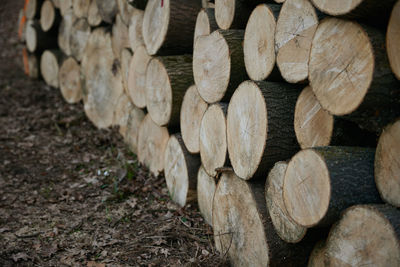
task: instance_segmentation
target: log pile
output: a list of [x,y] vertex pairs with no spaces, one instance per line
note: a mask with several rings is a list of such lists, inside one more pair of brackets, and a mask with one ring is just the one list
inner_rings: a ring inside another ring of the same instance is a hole
[[19,39],[26,44],[22,52],[26,74],[33,78],[42,77],[50,87],[59,88],[64,99],[70,104],[82,101],[86,115],[97,128],[119,127],[120,134],[139,161],[155,175],[164,174],[171,199],[181,206],[197,200],[199,209],[206,222],[213,227],[216,248],[223,256],[228,255],[233,266],[361,266],[400,266],[400,119],[400,0],[387,0],[384,4],[369,0],[278,0],[272,1],[250,0],[62,0],[29,0],[21,13],[18,27]]

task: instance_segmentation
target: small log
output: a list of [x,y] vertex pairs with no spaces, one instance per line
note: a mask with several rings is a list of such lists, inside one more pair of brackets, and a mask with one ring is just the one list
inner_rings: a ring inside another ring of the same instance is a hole
[[193,44],[195,45],[196,40],[198,36],[210,35],[210,34],[216,30],[218,30],[218,26],[215,19],[214,8],[205,8],[201,9],[197,16],[194,34],[194,39]]
[[144,46],[144,43],[142,33],[142,27],[143,23],[144,11],[138,9],[134,9],[131,16],[129,23],[129,27],[128,31],[129,37],[130,47],[134,53],[136,50],[139,46]]
[[39,54],[43,51],[47,49],[52,49],[57,47],[57,40],[54,35],[53,37],[52,35],[48,35],[42,30],[39,22],[37,21],[28,20],[26,24],[26,45],[29,52]]
[[195,85],[191,85],[186,91],[183,99],[180,114],[180,127],[183,140],[188,151],[192,153],[199,153],[200,151],[199,137],[200,133],[200,125],[204,114],[207,109],[207,103],[201,98]]
[[319,23],[317,13],[309,0],[288,0],[285,1],[279,14],[276,26],[275,39],[275,47],[277,55],[276,59],[277,65],[283,78],[290,83],[297,83],[305,81],[308,79],[308,66],[312,40],[315,32]]
[[333,223],[338,219],[341,212],[352,205],[368,203],[381,203],[382,201],[376,188],[374,178],[374,149],[353,147],[321,147],[299,151],[290,161],[287,168],[284,180],[283,193],[284,202],[289,215],[293,220],[304,227],[323,226],[327,226]]
[[69,41],[70,41],[70,45],[71,56],[73,56],[76,60],[81,61],[82,59],[85,48],[91,33],[91,29],[90,26],[85,18],[81,18],[76,20],[73,24],[71,29]]
[[383,131],[379,139],[376,151],[375,160],[375,181],[378,189],[383,200],[388,203],[397,207],[400,207],[400,164],[399,160],[400,156],[400,120],[397,120],[394,124],[388,125]]
[[276,233],[267,209],[264,194],[264,187],[258,183],[250,183],[243,180],[238,177],[232,172],[225,172],[222,176],[218,184],[214,195],[213,206],[213,224],[215,244],[217,249],[223,255],[228,255],[233,266],[304,266],[311,251],[314,243],[308,242],[297,244],[293,244],[287,243],[280,239]]
[[130,112],[132,110],[133,106],[133,105],[128,97],[125,93],[125,92],[121,94],[119,99],[115,108],[114,115],[113,125],[119,127],[119,132],[124,139],[126,137],[128,121]]
[[200,153],[202,164],[205,170],[210,176],[215,177],[217,173],[216,169],[227,165],[229,161],[227,150],[226,125],[226,121],[227,103],[217,103],[219,104],[214,104],[208,107],[201,121],[200,128]]
[[208,175],[204,169],[202,165],[199,169],[197,176],[197,199],[199,207],[200,212],[207,223],[212,227],[212,208],[214,195],[216,188],[216,182],[214,178]]
[[309,260],[307,266],[310,267],[314,267],[329,266],[325,259],[325,242],[323,241],[319,241],[315,246],[309,258]]
[[221,101],[225,95],[225,99],[229,99],[233,92],[239,84],[247,78],[244,61],[243,50],[243,42],[244,30],[232,30],[226,31],[222,30],[218,30],[207,36],[198,36],[193,55],[193,74],[196,85],[202,98],[209,103],[215,103]]
[[122,80],[123,86],[128,98],[130,99],[128,88],[129,73],[131,61],[132,59],[132,53],[130,49],[126,48],[124,48],[121,52],[121,64]]
[[387,205],[357,205],[346,210],[340,220],[330,232],[326,245],[325,252],[329,262],[329,266],[347,266],[351,267],[360,266],[399,266],[400,262],[400,211],[394,207]]
[[29,0],[27,3],[25,10],[25,15],[28,20],[31,20],[39,18],[40,14],[40,10],[43,2],[45,1],[43,0]]
[[42,55],[41,58],[40,65],[41,75],[46,83],[48,85],[55,88],[59,88],[59,70],[62,64],[63,60],[63,55],[61,51],[57,50],[45,50]]
[[183,55],[179,56],[169,56],[153,58],[149,63],[146,72],[146,106],[149,113],[154,122],[161,126],[167,125],[172,126],[179,125],[179,115],[184,95],[188,87],[193,84],[192,59],[192,55]]
[[143,46],[139,46],[136,50],[132,58],[129,69],[128,86],[128,94],[130,98],[135,105],[140,108],[146,108],[146,72],[148,64],[152,58],[147,54],[147,49]]
[[119,13],[122,21],[126,26],[129,26],[129,24],[132,14],[134,10],[134,7],[130,5],[129,4],[127,0],[116,0],[118,8]]
[[332,114],[339,116],[350,114],[348,118],[360,124],[363,128],[371,131],[380,132],[382,128],[395,118],[400,115],[400,85],[391,72],[384,47],[384,35],[380,31],[366,26],[362,27],[355,22],[332,18],[327,18],[322,21],[316,31],[312,44],[309,66],[309,80],[315,94],[322,107]]
[[59,78],[60,88],[62,95],[66,102],[71,104],[79,102],[82,98],[82,90],[80,73],[81,69],[79,64],[74,58],[70,57],[64,61],[60,68],[59,73]]
[[128,3],[134,7],[134,8],[144,10],[146,7],[148,0],[128,0]]
[[25,74],[29,77],[34,79],[38,79],[40,76],[39,65],[39,61],[36,55],[32,53],[29,53],[27,49],[24,47],[22,51],[23,59],[24,70]]
[[[73,0],[61,0],[60,3],[60,12],[63,17],[64,17],[67,12],[69,12],[69,10],[73,8]],[[73,13],[73,10],[72,11]]]
[[277,161],[285,160],[289,158],[298,151],[298,146],[293,126],[294,109],[298,93],[298,88],[293,85],[282,83],[244,81],[237,89],[232,97],[228,107],[227,126],[227,131],[228,151],[230,160],[236,175],[247,180],[253,177],[265,177],[265,173],[269,171]]
[[138,108],[133,105],[128,117],[127,127],[124,139],[133,153],[138,154],[138,136],[139,128],[145,116],[145,115],[144,111]]
[[247,73],[252,80],[264,80],[269,77],[276,64],[275,39],[276,20],[278,16],[280,8],[280,5],[274,4],[261,4],[256,7],[251,14],[246,27],[243,44],[244,56],[244,60]]
[[118,12],[118,8],[117,3],[115,0],[109,1],[111,0],[93,0],[97,2],[97,6],[101,17],[104,22],[111,24],[113,23],[114,19]]
[[159,0],[149,0],[145,12],[143,20],[143,39],[146,46],[147,50],[150,55],[160,54],[177,55],[177,54],[192,53],[193,49],[193,37],[197,14],[201,8],[201,1],[173,0],[163,0],[162,4]]
[[[306,86],[298,97],[296,104],[294,118],[294,127],[297,139],[299,144],[302,149],[314,147],[333,145],[358,146],[365,146],[376,147],[376,136],[367,131],[361,129],[354,123],[335,117],[321,107],[313,92],[311,86]],[[287,0],[286,4],[291,0]]]
[[281,161],[276,163],[269,173],[267,179],[265,186],[265,196],[267,208],[273,225],[276,232],[279,237],[286,242],[291,243],[297,243],[301,241],[304,237],[306,235],[307,229],[293,221],[290,217],[287,212],[284,204],[282,191],[284,178],[288,163]]
[[398,1],[393,8],[387,28],[386,37],[386,44],[388,57],[391,68],[395,76],[400,80],[400,39],[399,35],[400,29],[400,1]]
[[40,22],[41,28],[44,32],[48,32],[48,34],[52,34],[56,31],[58,31],[59,24],[61,19],[61,17],[58,10],[57,11],[53,4],[50,0],[46,0],[42,5],[41,9]]
[[71,50],[70,43],[72,28],[76,20],[76,17],[75,17],[72,9],[66,10],[59,28],[58,39],[58,45],[61,51],[68,56],[72,55],[71,54]]
[[119,59],[120,60],[121,53],[124,48],[129,48],[130,46],[129,39],[128,28],[123,22],[120,15],[118,14],[117,14],[115,19],[115,23],[113,24],[112,31],[112,47],[114,54],[115,58]]
[[150,172],[156,176],[158,176],[164,169],[164,157],[167,144],[169,139],[169,135],[167,127],[161,127],[154,123],[149,114],[147,114],[144,118],[140,125],[138,133],[138,144],[137,153],[139,162],[149,168]]
[[92,0],[89,7],[88,12],[88,17],[87,19],[90,26],[95,27],[96,27],[100,25],[102,21],[102,17],[100,15],[96,0]]
[[179,133],[170,137],[165,150],[164,159],[164,172],[167,186],[171,199],[176,203],[183,207],[189,202],[197,198],[196,194],[197,180],[197,175],[200,165],[200,159],[198,155],[193,155],[188,152]]
[[74,15],[78,18],[83,18],[87,19],[88,15],[89,7],[92,1],[95,1],[93,0],[73,0],[73,4]]
[[87,43],[81,65],[84,82],[83,84],[84,88],[84,104],[85,112],[88,117],[94,124],[97,128],[106,128],[112,125],[113,121],[114,110],[123,91],[122,81],[119,60],[115,60],[112,50],[110,33],[103,28],[98,28],[92,32]]

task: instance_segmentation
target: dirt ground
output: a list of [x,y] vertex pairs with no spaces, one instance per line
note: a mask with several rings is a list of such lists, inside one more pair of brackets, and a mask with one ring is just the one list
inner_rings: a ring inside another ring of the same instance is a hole
[[64,102],[59,91],[47,86],[41,81],[30,80],[22,72],[21,46],[16,37],[18,12],[24,1],[20,0],[2,0],[0,7],[0,195],[0,266],[198,266],[226,266],[226,261],[215,251],[212,230],[203,220],[195,203],[181,209],[170,201],[163,177],[156,178],[139,166],[135,155],[130,153],[115,129],[98,131],[86,118],[81,104],[69,105]]

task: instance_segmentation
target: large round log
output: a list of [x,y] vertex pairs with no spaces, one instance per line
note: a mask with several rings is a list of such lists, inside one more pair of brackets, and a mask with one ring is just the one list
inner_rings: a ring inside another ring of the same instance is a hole
[[118,8],[119,14],[123,23],[127,26],[129,26],[130,18],[131,20],[132,13],[134,9],[128,2],[128,0],[116,0]]
[[96,1],[100,16],[104,22],[111,24],[113,23],[114,19],[118,12],[118,8],[117,3],[115,0],[112,1],[108,0],[93,0]]
[[351,114],[350,118],[367,129],[378,132],[393,119],[400,115],[400,85],[391,72],[384,47],[384,35],[380,31],[366,26],[362,27],[355,22],[332,18],[327,18],[322,21],[317,29],[312,44],[309,67],[309,80],[315,94],[322,107],[334,115],[342,115]]
[[124,139],[126,137],[128,122],[130,111],[132,110],[133,106],[133,105],[128,97],[125,93],[122,93],[118,101],[114,112],[114,116],[113,125],[119,127],[119,132]]
[[69,47],[70,47],[71,54],[76,60],[81,61],[83,56],[84,51],[86,47],[91,32],[91,28],[86,19],[84,19],[86,18],[76,19],[72,26],[69,39],[70,43]]
[[41,9],[40,22],[41,27],[44,32],[50,32],[47,34],[53,34],[52,32],[58,29],[60,21],[60,15],[58,11],[50,0],[46,0],[42,5]]
[[[128,98],[130,99],[128,88],[129,73],[131,61],[132,59],[132,53],[130,49],[126,48],[124,48],[121,52],[121,57],[120,55],[121,61],[121,65],[122,79],[124,90],[126,93]],[[133,101],[131,100],[130,100],[131,102]]]
[[200,212],[207,223],[212,226],[212,207],[214,195],[216,187],[216,182],[214,177],[209,176],[202,166],[199,169],[197,176],[197,199],[199,207]]
[[209,103],[215,103],[221,101],[225,95],[227,99],[239,84],[247,78],[244,61],[243,50],[243,42],[244,30],[232,30],[226,31],[222,30],[218,30],[207,36],[199,36],[194,47],[193,60],[193,74],[196,85],[202,98]]
[[25,15],[28,20],[33,20],[31,19],[39,18],[40,14],[40,10],[43,2],[43,0],[29,0],[27,3],[25,10]]
[[64,0],[60,1],[60,12],[63,17],[64,17],[67,12],[69,12],[70,8],[73,12],[72,8],[73,10],[73,3],[72,1],[74,0]]
[[262,82],[244,81],[237,89],[232,97],[228,107],[227,126],[227,138],[229,157],[235,173],[240,177],[247,180],[252,178],[253,176],[257,177],[264,176],[272,168],[275,162],[288,159],[299,150],[293,127],[294,108],[298,94],[297,87],[289,84],[268,82]]
[[72,9],[70,9],[65,12],[59,28],[58,39],[58,45],[61,51],[62,51],[68,56],[72,55],[71,54],[71,50],[70,43],[72,28],[76,19]]
[[75,16],[78,18],[85,18],[85,20],[88,16],[89,7],[92,1],[95,1],[93,0],[73,0],[73,3],[72,3]]
[[165,150],[169,139],[169,135],[167,127],[161,127],[155,124],[148,113],[144,118],[140,125],[138,135],[138,142],[137,153],[139,162],[149,168],[150,172],[157,176],[164,170],[164,160]]
[[165,150],[164,161],[164,173],[169,194],[173,201],[183,207],[192,200],[196,199],[197,175],[200,165],[200,159],[198,155],[193,155],[188,152],[184,144],[180,134],[175,134],[170,137]]
[[275,48],[275,36],[276,20],[280,9],[280,5],[274,4],[261,4],[256,7],[251,14],[246,27],[243,44],[245,65],[247,73],[252,80],[258,80],[256,81],[265,80],[270,75],[276,65]]
[[226,121],[227,104],[222,103],[210,105],[204,114],[200,126],[200,153],[202,164],[205,170],[210,176],[215,177],[217,173],[216,169],[225,166],[229,160],[227,152]]
[[399,162],[400,154],[400,120],[397,120],[394,124],[388,125],[383,131],[379,139],[375,157],[375,182],[382,198],[386,202],[395,206],[400,207],[400,160]]
[[26,45],[29,52],[39,54],[43,51],[47,49],[52,49],[57,47],[57,40],[55,36],[49,35],[47,34],[42,30],[39,22],[35,20],[34,21],[30,20],[28,20],[26,24]]
[[128,48],[130,47],[129,38],[128,28],[123,22],[120,15],[118,14],[117,14],[115,19],[115,23],[113,24],[112,31],[112,46],[115,58],[120,59],[121,53],[124,48]]
[[59,70],[61,65],[63,61],[63,55],[61,51],[57,50],[45,50],[42,55],[41,58],[40,65],[41,75],[46,83],[48,85],[55,88],[59,88]]
[[112,125],[113,121],[114,110],[123,91],[121,74],[119,61],[115,60],[112,50],[110,33],[103,28],[98,28],[92,32],[87,43],[81,65],[84,82],[84,106],[86,114],[96,127],[101,128],[106,128]]
[[329,266],[347,266],[351,267],[360,266],[400,266],[400,211],[394,207],[387,205],[359,205],[350,208],[345,211],[341,219],[330,232],[328,239],[326,243],[325,252]]
[[196,40],[198,36],[208,35],[218,29],[218,26],[215,20],[214,8],[205,8],[201,9],[197,16],[194,34],[194,39],[193,44],[195,45]]
[[265,196],[267,208],[273,225],[276,232],[279,237],[286,242],[291,243],[297,243],[301,241],[304,237],[306,235],[307,229],[293,221],[288,214],[285,207],[283,199],[283,195],[282,191],[284,178],[288,163],[281,161],[276,163],[269,173],[267,179],[265,186]]
[[219,27],[224,30],[230,29],[243,29],[245,28],[250,15],[253,9],[257,4],[266,2],[262,0],[254,0],[250,1],[246,0],[215,0],[215,13],[216,21]]
[[129,23],[129,24],[128,32],[129,36],[130,47],[134,53],[136,50],[139,46],[144,46],[144,43],[142,33],[142,27],[143,23],[144,11],[138,9],[134,9],[131,16]]
[[304,227],[321,226],[326,226],[331,224],[339,218],[340,213],[349,207],[356,204],[373,203],[381,203],[382,201],[376,188],[374,178],[374,150],[369,148],[349,147],[321,147],[303,150],[296,154],[290,161],[285,174],[283,190],[283,196],[285,205],[289,215],[293,220]]
[[88,12],[88,17],[87,19],[90,26],[95,27],[100,25],[102,21],[102,19],[100,15],[96,0],[92,0],[89,7]]
[[201,98],[195,85],[191,85],[186,91],[183,99],[180,114],[180,127],[183,141],[189,152],[194,153],[199,153],[200,151],[199,137],[200,133],[200,125],[204,114],[207,109],[207,103]]
[[130,112],[129,113],[126,131],[124,140],[128,145],[130,149],[133,153],[138,154],[138,138],[139,128],[145,116],[145,113],[140,109],[134,106],[133,106]]
[[392,70],[396,77],[400,80],[400,23],[400,1],[398,1],[393,8],[388,25],[386,35],[386,40],[387,52],[390,65]]
[[152,58],[148,54],[146,48],[143,46],[139,46],[136,50],[132,58],[129,69],[128,88],[129,95],[132,101],[137,107],[142,108],[146,108],[146,72],[148,64]]
[[229,255],[231,266],[304,266],[312,249],[313,243],[292,244],[285,242],[276,234],[266,207],[264,195],[264,189],[262,185],[257,183],[250,183],[243,180],[238,177],[232,172],[223,173],[215,192],[213,203],[213,224],[215,244],[217,249],[223,255]]
[[70,104],[79,102],[82,98],[82,92],[80,72],[81,69],[79,64],[74,58],[70,57],[64,61],[60,68],[59,72],[59,76],[60,90],[64,99]]
[[307,0],[289,0],[285,1],[279,14],[276,26],[275,39],[275,46],[277,54],[276,61],[282,76],[285,80],[291,83],[296,83],[304,81],[308,79],[308,66],[312,40],[318,24],[318,18],[315,10],[311,3]]
[[129,4],[133,6],[134,8],[144,10],[146,7],[148,0],[128,0]]
[[154,122],[161,126],[167,125],[171,126],[175,126],[179,124],[179,115],[184,95],[188,87],[193,84],[192,59],[192,55],[182,55],[180,56],[169,56],[153,58],[149,63],[146,72],[146,106],[149,113]]
[[151,55],[162,53],[167,53],[170,55],[187,53],[191,53],[193,50],[193,37],[197,14],[201,8],[201,1],[173,0],[164,0],[161,2],[158,0],[149,0],[145,12],[143,20],[143,37],[148,53]]

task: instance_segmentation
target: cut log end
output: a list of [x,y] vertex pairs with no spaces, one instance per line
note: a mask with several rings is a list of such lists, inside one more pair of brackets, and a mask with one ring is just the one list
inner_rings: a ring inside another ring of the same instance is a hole
[[124,90],[129,98],[130,98],[128,88],[129,73],[131,61],[132,59],[132,53],[130,49],[126,48],[124,48],[121,52],[121,57],[120,55],[121,61],[121,66],[122,78],[124,89]]
[[223,109],[224,107],[219,104],[215,104],[210,106],[204,114],[201,122],[200,129],[200,154],[203,166],[205,170],[210,176],[215,177],[217,174],[216,169],[224,166],[227,159],[227,150],[226,127],[226,114]]
[[89,7],[92,1],[96,1],[94,0],[73,0],[73,3],[72,3],[75,16],[78,18],[86,18],[88,17],[88,13]]
[[312,1],[317,8],[323,12],[330,15],[335,16],[344,15],[351,12],[352,11],[358,7],[364,0],[350,0],[352,1],[344,0],[333,1],[327,0],[312,0]]
[[119,132],[123,138],[125,138],[127,130],[127,126],[130,112],[132,110],[133,106],[130,100],[126,94],[122,93],[119,99],[115,108],[114,115],[113,125],[119,127]]
[[88,12],[88,17],[87,19],[90,26],[95,27],[100,25],[102,21],[102,19],[100,15],[96,0],[92,0],[89,7]]
[[26,24],[26,43],[28,51],[33,53],[34,52],[36,51],[38,45],[38,39],[37,32],[34,25],[33,21],[28,21]]
[[62,20],[59,28],[58,39],[58,43],[60,50],[64,52],[67,56],[71,56],[71,48],[70,43],[72,28],[76,19],[72,9],[67,9],[69,10],[66,10]]
[[59,70],[61,62],[60,53],[59,51],[47,50],[42,54],[40,64],[41,74],[46,83],[50,86],[55,88],[59,88]]
[[200,153],[200,144],[199,140],[200,132],[200,125],[204,114],[207,109],[207,103],[201,98],[195,85],[192,85],[186,92],[182,103],[180,117],[180,124],[182,136],[184,142],[189,152],[194,153]]
[[398,160],[400,157],[400,119],[393,124],[384,129],[380,137],[376,151],[375,162],[375,181],[378,189],[383,200],[395,206],[400,207],[400,161]]
[[216,183],[213,177],[209,176],[206,172],[203,167],[200,167],[197,178],[197,195],[199,208],[202,215],[205,220],[208,224],[212,226],[212,207],[214,195],[216,188]]
[[194,43],[195,43],[198,36],[202,36],[211,34],[214,31],[218,29],[215,20],[214,9],[210,8],[206,9],[203,9],[199,12],[196,20],[196,24],[194,34]]
[[215,15],[216,21],[219,27],[222,29],[226,30],[230,28],[234,19],[235,15],[235,0],[216,0],[215,3]]
[[133,153],[138,154],[138,136],[139,128],[145,116],[145,114],[142,110],[138,108],[133,106],[129,114],[128,118],[126,131],[124,139]]
[[344,115],[353,112],[362,102],[369,88],[373,78],[374,68],[374,54],[371,43],[367,34],[361,26],[354,22],[332,18],[327,18],[321,22],[316,31],[312,44],[309,67],[309,80],[314,92],[322,107],[335,115]]
[[400,1],[398,1],[393,8],[390,18],[387,30],[386,37],[386,43],[389,62],[391,66],[392,70],[396,77],[400,80]]
[[323,146],[329,145],[331,141],[334,124],[334,120],[333,116],[323,109],[316,98],[310,86],[307,86],[299,96],[296,104],[295,111],[294,125],[296,136],[301,148],[305,148]]
[[67,102],[68,103],[75,103],[79,102],[82,98],[81,80],[80,73],[80,66],[78,62],[71,57],[64,61],[60,69],[59,74],[60,88],[62,95]]
[[73,24],[71,29],[69,41],[70,43],[69,45],[71,53],[72,56],[79,61],[83,60],[82,59],[85,48],[91,32],[91,30],[90,26],[85,18],[80,18],[82,19],[77,19]]
[[42,30],[45,32],[49,31],[51,29],[55,22],[56,17],[56,13],[55,8],[53,4],[50,0],[46,0],[42,5],[41,9],[40,22]]
[[144,15],[144,11],[138,9],[134,9],[131,16],[129,23],[129,30],[128,28],[130,46],[133,52],[137,52],[136,51],[140,46],[144,46],[144,44],[142,32],[143,19]]
[[288,215],[284,204],[282,191],[285,172],[288,164],[285,162],[277,162],[271,170],[267,178],[265,190],[265,195],[267,207],[273,224],[276,231],[280,238],[289,243],[296,243],[301,241],[307,232],[307,228],[301,226],[292,220],[289,215]]
[[247,72],[249,76],[252,80],[265,80],[272,71],[275,65],[275,32],[276,24],[275,17],[272,11],[267,5],[263,4],[256,7],[251,14],[246,27],[244,39],[244,59]]
[[130,47],[129,38],[128,28],[123,22],[120,15],[118,14],[117,14],[115,19],[115,23],[113,24],[112,31],[112,47],[114,54],[115,58],[120,59],[121,53],[121,52],[124,48],[128,48]]

